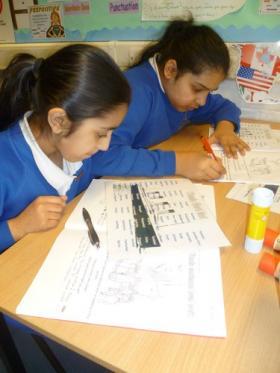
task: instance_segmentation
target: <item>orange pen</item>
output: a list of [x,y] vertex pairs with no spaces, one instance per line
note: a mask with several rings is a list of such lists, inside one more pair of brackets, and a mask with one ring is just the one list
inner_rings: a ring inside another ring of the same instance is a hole
[[218,161],[218,160],[207,138],[203,136],[200,137],[200,138],[202,142],[204,150],[213,157],[214,160]]

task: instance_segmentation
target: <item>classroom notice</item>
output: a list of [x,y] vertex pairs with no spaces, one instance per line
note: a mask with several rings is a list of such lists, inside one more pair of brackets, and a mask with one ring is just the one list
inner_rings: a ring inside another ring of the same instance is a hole
[[62,24],[62,6],[59,4],[46,4],[46,5],[30,7],[31,26],[32,32],[32,36],[34,39],[38,39],[65,38],[65,33],[64,28]]
[[0,43],[2,42],[4,43],[15,42],[15,39],[13,26],[10,13],[9,3],[8,1],[0,0]]
[[170,20],[176,17],[181,17],[188,18],[191,13],[195,20],[202,21],[207,21],[217,19],[222,17],[229,13],[239,10],[244,4],[246,0],[180,0],[182,1],[174,0],[142,0],[142,20],[146,21],[155,20]]

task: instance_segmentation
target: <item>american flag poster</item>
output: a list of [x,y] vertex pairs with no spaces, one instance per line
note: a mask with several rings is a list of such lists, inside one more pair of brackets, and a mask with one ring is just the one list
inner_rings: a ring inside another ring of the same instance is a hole
[[242,97],[246,102],[253,103],[280,103],[280,93],[273,95],[273,89],[275,82],[279,81],[280,73],[280,49],[276,50],[271,47],[271,49],[268,45],[248,44],[240,45],[241,51],[240,64],[236,76],[237,84]]

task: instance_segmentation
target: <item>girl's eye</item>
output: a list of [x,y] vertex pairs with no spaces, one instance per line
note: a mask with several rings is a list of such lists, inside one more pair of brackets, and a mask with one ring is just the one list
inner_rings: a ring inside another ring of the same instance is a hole
[[193,91],[197,92],[197,93],[205,91],[205,89],[193,87]]
[[106,134],[102,133],[103,134],[97,134],[98,138],[103,138],[107,137],[107,132]]

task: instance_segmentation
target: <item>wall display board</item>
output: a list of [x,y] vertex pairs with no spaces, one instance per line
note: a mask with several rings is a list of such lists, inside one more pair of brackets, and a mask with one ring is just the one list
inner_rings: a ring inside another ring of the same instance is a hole
[[[0,0],[2,2],[10,4],[11,16],[15,32],[15,39],[17,43],[32,42],[71,41],[99,41],[122,40],[154,40],[159,37],[169,18],[176,17],[188,17],[190,10],[196,21],[210,25],[228,42],[274,42],[279,40],[280,30],[280,17],[279,12],[264,12],[260,2],[256,0],[153,0],[63,0],[58,2],[43,0]],[[52,32],[47,35],[47,31],[50,27]],[[56,9],[55,15],[52,10]]]

